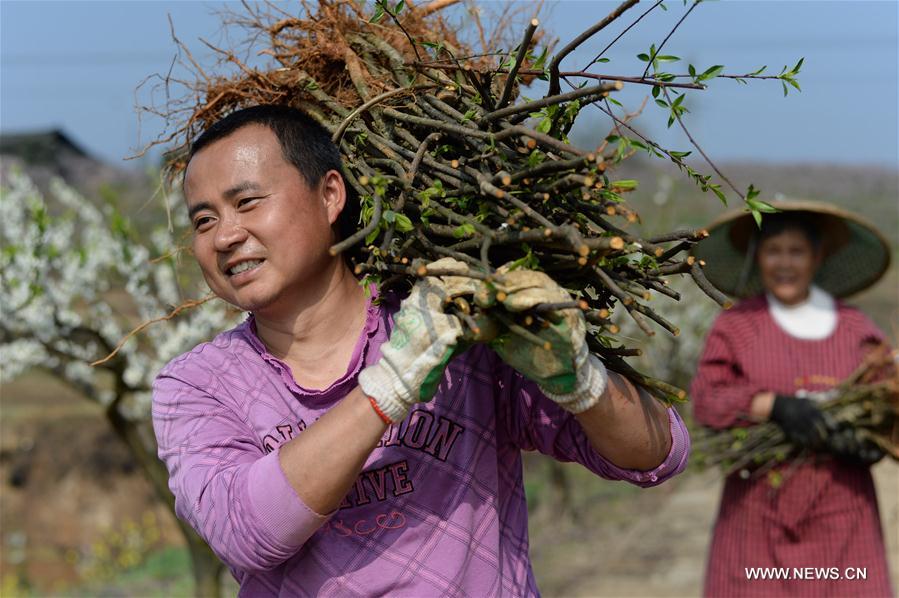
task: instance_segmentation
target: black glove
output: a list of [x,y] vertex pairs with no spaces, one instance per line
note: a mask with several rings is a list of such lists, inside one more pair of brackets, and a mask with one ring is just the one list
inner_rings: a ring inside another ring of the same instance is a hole
[[843,460],[866,466],[874,464],[884,457],[885,453],[876,443],[865,437],[863,433],[850,424],[843,422],[835,430],[830,433],[825,442],[826,451]]
[[828,435],[828,426],[827,421],[815,402],[809,399],[780,395],[776,395],[770,416],[770,420],[777,424],[783,431],[788,440],[797,448],[814,450],[822,448]]

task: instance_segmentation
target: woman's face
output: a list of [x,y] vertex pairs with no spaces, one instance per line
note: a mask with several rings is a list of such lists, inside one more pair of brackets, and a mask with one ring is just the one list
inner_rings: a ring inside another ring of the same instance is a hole
[[821,262],[821,253],[815,249],[804,232],[794,229],[787,229],[778,234],[767,238],[760,243],[757,254],[757,259],[764,288],[783,304],[794,305],[804,301],[808,296],[810,287],[815,274]]

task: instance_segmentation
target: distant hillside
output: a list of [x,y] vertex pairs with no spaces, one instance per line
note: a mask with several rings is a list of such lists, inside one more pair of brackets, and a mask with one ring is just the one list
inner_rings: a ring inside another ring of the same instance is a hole
[[[855,212],[884,227],[882,232],[892,241],[899,241],[899,171],[879,168],[820,164],[775,164],[738,162],[717,164],[723,173],[743,192],[750,183],[761,190],[761,199],[768,201],[780,198],[801,198],[830,202]],[[628,202],[641,211],[647,226],[655,224],[667,226],[667,222],[653,223],[652,213],[661,209],[669,202],[673,205],[662,210],[665,216],[678,219],[683,223],[703,224],[710,217],[739,206],[739,199],[723,185],[731,198],[727,208],[712,193],[704,194],[673,166],[669,166],[660,160],[632,160],[624,163],[611,174],[612,178],[632,178],[640,180],[640,188],[628,196]],[[694,168],[703,173],[713,172],[705,164],[693,163]],[[667,197],[667,203],[661,203],[660,192]]]
[[4,180],[11,168],[23,169],[46,195],[49,183],[54,178],[61,178],[84,195],[90,201],[101,202],[104,198],[115,197],[119,203],[120,209],[133,217],[139,226],[150,225],[165,218],[160,203],[151,201],[153,185],[148,175],[140,171],[118,168],[92,156],[60,129],[8,134],[0,134],[0,183]]

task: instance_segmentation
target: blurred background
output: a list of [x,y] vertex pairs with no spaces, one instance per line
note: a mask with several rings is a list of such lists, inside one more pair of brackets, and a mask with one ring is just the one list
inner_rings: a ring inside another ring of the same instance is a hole
[[[2,218],[4,264],[16,264],[4,273],[0,383],[0,595],[188,596],[196,594],[191,559],[209,558],[172,516],[146,431],[148,386],[160,364],[241,316],[220,306],[204,306],[186,320],[158,324],[124,347],[118,358],[91,370],[83,363],[107,354],[132,326],[153,318],[202,293],[189,263],[170,251],[181,243],[178,212],[159,177],[165,143],[146,149],[172,129],[153,109],[167,100],[160,82],[190,78],[174,36],[190,50],[190,60],[215,73],[216,55],[205,42],[225,48],[241,41],[240,32],[223,26],[225,11],[242,12],[240,2],[20,2],[5,0],[0,3],[0,150],[4,192]],[[696,141],[738,189],[761,188],[761,199],[804,198],[832,202],[875,222],[893,246],[892,268],[877,286],[851,299],[896,341],[899,290],[899,2],[736,2],[722,1],[700,4],[667,42],[664,51],[702,69],[723,64],[727,74],[746,74],[765,66],[772,75],[804,58],[796,89],[775,80],[712,80],[707,90],[688,94],[686,123]],[[693,471],[650,491],[596,480],[587,474],[528,454],[526,480],[531,513],[531,551],[538,583],[546,596],[697,596],[720,487],[719,473]],[[641,181],[627,200],[642,216],[636,227],[649,234],[705,225],[726,208],[712,194],[703,194],[674,168],[640,154],[624,162],[615,178]],[[718,306],[684,286],[685,300],[657,308],[683,330],[678,338],[658,334],[649,342],[622,322],[623,334],[645,349],[635,366],[687,388],[706,331]],[[667,1],[668,11],[654,11],[606,54],[612,61],[591,71],[639,76],[645,66],[635,56],[661,41],[689,6]],[[618,3],[567,0],[542,4],[541,28],[564,43],[612,10]],[[883,461],[875,469],[895,588],[899,585],[899,466]],[[650,98],[634,126],[666,148],[692,151],[688,138]],[[598,113],[581,117],[571,140],[582,147],[598,145],[611,124]],[[446,13],[465,30],[477,9],[489,23],[507,4],[471,1]],[[564,60],[565,68],[583,69],[622,28],[604,33]],[[648,86],[631,85],[615,98],[635,109],[648,97]],[[251,64],[265,64],[250,45],[243,56]],[[236,592],[226,571],[221,574],[225,596]],[[537,98],[545,91],[538,82],[523,95]],[[690,159],[698,171],[711,172],[709,165]],[[284,10],[298,12],[297,4],[278,4]]]

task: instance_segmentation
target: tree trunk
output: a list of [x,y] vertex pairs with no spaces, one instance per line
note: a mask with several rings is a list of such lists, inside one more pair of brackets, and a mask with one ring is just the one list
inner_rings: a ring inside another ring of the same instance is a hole
[[[115,363],[109,368],[116,377],[116,398],[104,409],[107,419],[115,432],[125,443],[159,498],[167,505],[185,540],[191,557],[191,563],[195,586],[194,596],[205,598],[219,598],[221,593],[221,578],[224,566],[205,542],[189,525],[177,518],[174,513],[174,497],[168,487],[168,473],[164,465],[157,457],[157,448],[154,435],[145,422],[128,420],[119,412],[118,408],[128,391],[122,379],[123,366],[119,363]],[[50,371],[64,382],[71,385],[86,397],[92,399],[97,396],[96,389],[92,385],[76,383],[66,377],[61,369],[55,369]]]
[[[127,445],[159,498],[166,503],[174,517],[174,498],[168,487],[168,473],[162,462],[157,458],[155,440],[152,433],[141,434],[141,422],[134,422],[125,418],[116,409],[118,401],[114,401],[106,413],[107,417],[116,433]],[[194,596],[201,598],[219,598],[221,591],[221,576],[224,566],[202,538],[195,532],[191,526],[176,517],[176,521],[186,542],[191,558],[192,571],[195,585]]]
[[192,569],[194,581],[194,596],[201,598],[219,598],[221,594],[221,577],[224,567],[222,563],[209,547],[193,529],[179,519],[178,522],[184,536],[187,541],[192,563]]
[[563,516],[570,517],[575,520],[576,515],[570,478],[564,464],[552,459],[547,461],[550,473],[550,482],[554,492],[554,508],[559,510]]

